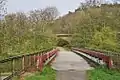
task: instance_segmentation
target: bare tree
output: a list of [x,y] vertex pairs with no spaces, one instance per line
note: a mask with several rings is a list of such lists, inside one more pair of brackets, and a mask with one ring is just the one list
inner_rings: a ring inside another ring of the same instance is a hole
[[4,17],[7,12],[7,8],[5,6],[7,1],[5,0],[0,0],[0,18]]
[[86,0],[86,4],[89,6],[100,6],[102,4],[102,0]]
[[58,11],[56,7],[48,7],[44,9],[33,10],[35,11],[30,11],[30,14],[29,19],[32,20],[32,21],[37,23],[39,21],[50,21],[56,19],[56,18],[58,15]]
[[5,26],[3,21],[1,21],[4,16],[7,12],[7,8],[5,7],[6,3],[6,0],[0,0],[0,53],[2,53],[4,44],[4,35],[5,37],[4,30],[5,29],[4,26]]
[[29,19],[32,23],[33,22],[37,23],[37,22],[42,20],[41,16],[42,18],[42,11],[43,10],[40,9],[31,11],[30,10]]
[[58,11],[56,7],[48,7],[44,9],[43,8],[42,15],[42,20],[49,20],[47,21],[52,20],[53,20],[57,17],[59,12]]
[[76,12],[78,10],[84,10],[90,7],[94,7],[101,6],[101,4],[104,2],[101,0],[85,0],[85,2],[84,3],[80,3],[80,6],[77,10],[76,8]]

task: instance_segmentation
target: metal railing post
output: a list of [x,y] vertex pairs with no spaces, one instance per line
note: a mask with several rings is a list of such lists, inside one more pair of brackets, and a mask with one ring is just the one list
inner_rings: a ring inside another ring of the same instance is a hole
[[113,66],[113,62],[111,58],[112,57],[108,57],[108,68],[112,68]]
[[[44,65],[43,58],[45,59],[49,59],[50,58],[50,54],[47,54],[47,53],[48,51],[49,50],[45,50],[40,52],[30,54],[22,55],[20,55],[8,58],[0,61],[0,80],[2,80],[3,76],[2,77],[2,72],[7,72],[12,73],[7,76],[6,77],[7,80],[10,79],[8,80],[12,80],[12,77],[17,76],[18,76],[24,72],[28,70],[25,70],[34,66],[41,71],[42,71]],[[48,56],[43,56],[44,51],[46,53]],[[1,64],[2,63],[4,64]]]
[[36,61],[36,55],[34,55],[33,58],[34,58],[33,63],[34,68],[35,67]]
[[43,63],[42,56],[44,55],[41,54],[39,58],[39,62],[40,60],[39,65],[40,71],[42,72]]
[[39,69],[39,53],[36,58],[37,58],[37,62],[36,63],[37,69]]

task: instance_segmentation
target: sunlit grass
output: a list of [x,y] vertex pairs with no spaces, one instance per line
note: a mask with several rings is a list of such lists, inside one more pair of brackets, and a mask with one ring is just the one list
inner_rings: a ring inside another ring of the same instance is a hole
[[96,69],[89,71],[88,72],[88,80],[120,80],[120,72],[112,70],[111,70],[104,68],[96,68]]
[[55,80],[56,79],[56,75],[55,70],[54,70],[49,66],[48,66],[44,68],[42,73],[38,72],[35,73],[31,76],[27,76],[26,75],[25,80]]

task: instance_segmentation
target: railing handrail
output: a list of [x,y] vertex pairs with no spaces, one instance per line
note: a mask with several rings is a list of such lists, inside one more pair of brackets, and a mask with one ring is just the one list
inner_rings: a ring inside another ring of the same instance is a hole
[[71,49],[77,51],[82,52],[88,55],[101,59],[106,63],[109,68],[111,68],[113,64],[112,61],[111,57],[100,52],[90,50],[86,49],[73,48]]
[[119,55],[120,57],[120,53],[118,52],[109,51],[100,49],[96,49],[90,48],[84,48],[87,49],[97,51],[103,53],[105,53],[105,55],[110,55],[108,56],[113,55]]
[[73,50],[78,50],[88,54],[102,59],[104,56],[108,57],[110,57],[100,52],[93,51],[91,50],[85,49],[73,48]]
[[0,63],[1,67],[0,65],[0,78],[1,80],[2,76],[1,74],[6,72],[10,72],[10,75],[6,75],[8,76],[2,80],[11,80],[14,76],[18,76],[26,72],[27,70],[30,71],[33,69],[31,68],[35,69],[35,71],[37,70],[42,71],[44,66],[51,63],[57,55],[57,52],[60,50],[53,48],[49,48],[51,49],[46,49],[42,50],[39,52],[37,52],[29,54],[25,54],[12,57],[5,59],[0,61],[1,65]]
[[[86,48],[80,48],[82,49],[86,49],[95,51],[103,53],[106,53],[104,54],[108,56],[115,55],[119,55],[120,57],[120,52],[111,51],[107,50],[97,49],[85,47]],[[72,48],[75,48],[76,46],[72,46]],[[79,47],[77,47],[77,48],[78,48]]]
[[49,48],[51,49],[45,49],[38,52],[30,53],[19,55],[11,57],[1,60],[0,59],[0,63],[3,63],[14,59],[21,58],[25,56],[28,56],[37,54],[49,51],[50,50],[54,48]]

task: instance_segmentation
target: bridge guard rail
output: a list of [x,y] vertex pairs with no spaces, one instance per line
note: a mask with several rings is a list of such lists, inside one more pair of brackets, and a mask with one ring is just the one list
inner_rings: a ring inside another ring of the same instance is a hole
[[13,80],[11,79],[15,76],[19,76],[24,73],[28,71],[33,71],[37,70],[42,71],[43,67],[49,63],[56,57],[59,50],[57,49],[46,49],[48,50],[44,50],[36,53],[31,54],[27,54],[13,57],[6,59],[0,61],[0,80]]
[[[100,52],[98,52],[86,49],[72,48],[72,51],[77,52],[75,51],[82,52],[84,54],[97,58],[100,60],[101,60],[106,63],[106,64],[108,68],[112,68],[113,66],[113,62],[110,56],[108,56]],[[79,54],[80,54],[80,53],[79,52]]]

